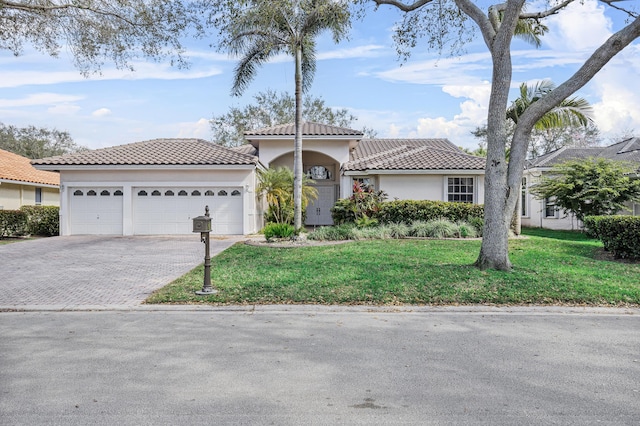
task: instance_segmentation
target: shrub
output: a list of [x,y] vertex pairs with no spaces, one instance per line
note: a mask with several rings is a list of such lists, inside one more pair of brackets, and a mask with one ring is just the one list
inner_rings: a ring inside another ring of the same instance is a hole
[[27,220],[27,232],[32,235],[51,236],[59,235],[59,207],[55,206],[23,206],[19,209],[26,214]]
[[410,224],[415,221],[429,221],[442,218],[447,219],[452,222],[456,222],[470,218],[483,218],[484,212],[484,206],[470,203],[451,202],[424,200],[399,200],[382,203],[377,213],[373,217],[377,219],[382,223],[401,223]]
[[437,238],[452,238],[457,236],[458,232],[458,227],[454,223],[449,220],[445,219],[436,219],[428,222],[428,232],[430,237]]
[[591,229],[603,243],[605,250],[611,251],[615,258],[621,258],[640,259],[640,217],[628,216],[592,216],[584,219],[590,223]]
[[397,239],[405,238],[410,235],[410,226],[403,223],[392,223],[385,226],[388,231],[388,235],[392,238]]
[[270,241],[274,238],[290,238],[295,235],[295,230],[294,226],[289,224],[283,223],[269,223],[264,227],[263,232],[267,241]]
[[476,228],[472,225],[465,221],[461,221],[457,223],[458,231],[458,236],[462,238],[476,238],[478,235]]
[[421,238],[429,237],[430,227],[429,223],[424,221],[414,221],[411,226],[410,235],[417,237],[423,237]]
[[372,188],[368,187],[356,182],[353,187],[353,195],[346,199],[341,199],[337,201],[331,210],[333,220],[335,224],[354,223],[358,220],[364,217],[375,219],[377,213],[381,205],[388,195],[382,191],[376,191]]
[[342,225],[323,227],[317,229],[310,233],[307,238],[311,240],[324,241],[329,241],[352,240],[358,239],[358,235],[355,226],[351,224],[342,224]]
[[0,237],[11,236],[19,236],[27,233],[27,216],[25,212],[20,210],[0,210]]
[[466,222],[474,227],[476,232],[476,237],[482,237],[483,233],[484,225],[484,218],[482,217],[477,217],[471,216],[466,218]]
[[585,230],[586,235],[591,238],[599,239],[598,232],[598,228],[600,220],[609,216],[586,216],[583,222]]

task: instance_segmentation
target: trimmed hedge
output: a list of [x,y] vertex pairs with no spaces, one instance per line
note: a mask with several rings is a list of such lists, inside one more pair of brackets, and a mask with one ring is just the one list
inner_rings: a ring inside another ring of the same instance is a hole
[[627,216],[616,215],[612,216],[590,216],[586,217],[584,223],[587,230],[588,234],[594,236],[603,242],[605,250],[612,252],[615,258],[619,258],[640,259],[640,217],[634,216]]
[[32,235],[49,236],[55,236],[59,235],[59,207],[55,206],[23,206],[19,209],[27,215],[27,233]]
[[23,235],[27,233],[27,215],[24,211],[18,210],[0,210],[0,237],[19,236]]
[[379,210],[373,217],[382,223],[401,223],[410,224],[415,221],[429,221],[439,219],[447,219],[453,222],[466,221],[472,218],[482,219],[484,216],[484,206],[476,204],[467,203],[423,200],[397,200],[382,203]]

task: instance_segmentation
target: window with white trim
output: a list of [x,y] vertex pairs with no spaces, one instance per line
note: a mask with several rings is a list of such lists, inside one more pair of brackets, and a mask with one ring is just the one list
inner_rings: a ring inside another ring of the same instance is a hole
[[355,177],[354,176],[353,181],[354,186],[356,183],[361,185],[360,186],[364,189],[375,189],[374,179],[370,177]]
[[452,202],[457,202],[474,203],[474,177],[447,177],[447,201]]
[[555,203],[555,199],[553,197],[549,197],[544,199],[544,214],[545,218],[557,218],[558,216],[558,209]]

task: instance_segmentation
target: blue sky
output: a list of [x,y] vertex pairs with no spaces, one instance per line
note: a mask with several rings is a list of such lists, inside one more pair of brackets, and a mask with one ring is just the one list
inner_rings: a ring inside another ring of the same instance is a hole
[[[254,94],[263,90],[293,91],[293,62],[284,56],[263,67],[242,97],[230,97],[230,90],[235,60],[210,48],[207,42],[187,41],[191,65],[186,71],[172,68],[166,63],[134,62],[135,72],[118,70],[106,65],[101,74],[85,78],[76,70],[64,48],[56,59],[28,49],[18,58],[7,52],[0,52],[0,122],[19,126],[34,125],[67,130],[77,143],[94,149],[162,137],[197,137],[209,140],[212,136],[208,122],[211,116],[226,113],[230,106],[243,106],[250,103]],[[349,40],[336,45],[326,36],[319,40],[317,71],[310,94],[322,97],[329,106],[348,109],[359,119],[353,128],[371,127],[378,132],[378,137],[446,137],[459,146],[474,148],[478,143],[469,132],[486,121],[491,72],[489,54],[478,35],[465,54],[457,57],[439,56],[419,43],[408,62],[400,63],[391,39],[394,24],[400,14],[390,7],[382,7],[353,24]],[[546,22],[550,30],[539,50],[516,40],[513,45],[514,69],[512,99],[516,97],[519,84],[549,78],[558,85],[574,72],[597,46],[623,24],[623,14],[607,11],[594,0],[584,0]],[[640,131],[640,43],[636,42],[620,54],[577,94],[593,104],[595,120],[606,143],[625,132]]]

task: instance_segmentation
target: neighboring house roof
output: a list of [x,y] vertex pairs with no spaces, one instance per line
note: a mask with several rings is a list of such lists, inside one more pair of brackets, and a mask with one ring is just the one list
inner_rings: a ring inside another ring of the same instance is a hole
[[199,139],[157,139],[100,149],[90,150],[72,154],[41,159],[31,161],[35,166],[74,166],[97,165],[255,165],[258,161],[257,157],[224,147]]
[[[306,121],[302,123],[302,135],[307,137],[332,136],[347,136],[355,138],[360,138],[364,135],[361,131],[335,126]],[[263,136],[272,137],[291,137],[295,136],[295,123],[287,123],[266,128],[244,132],[244,135],[249,139],[254,136],[265,137]]]
[[31,165],[31,159],[0,149],[0,181],[12,181],[48,185],[59,186],[60,182],[59,174],[54,172],[38,170]]
[[551,167],[570,160],[577,160],[589,158],[602,158],[619,161],[626,161],[638,163],[640,168],[640,138],[631,138],[606,147],[588,147],[584,148],[568,147],[563,147],[559,149],[535,158],[528,161],[527,168],[546,167]]
[[350,161],[344,165],[344,171],[391,170],[476,170],[480,171],[485,169],[486,158],[474,156],[465,153],[446,139],[363,139],[352,153]]

